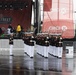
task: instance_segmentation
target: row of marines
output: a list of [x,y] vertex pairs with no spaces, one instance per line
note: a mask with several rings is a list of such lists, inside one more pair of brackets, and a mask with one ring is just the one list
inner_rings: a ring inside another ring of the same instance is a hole
[[[24,42],[24,53],[28,54],[31,58],[34,57],[34,53],[35,49],[37,53],[38,54],[46,58],[48,57],[48,53],[53,56],[57,57],[58,58],[62,58],[63,51],[62,42],[63,44],[62,39],[63,38],[59,35],[50,35],[42,33],[40,33],[35,36],[31,33],[26,33],[22,38],[22,39]],[[10,55],[12,55],[12,48],[14,48],[10,45],[13,45],[13,39],[11,36],[9,40],[10,48]]]

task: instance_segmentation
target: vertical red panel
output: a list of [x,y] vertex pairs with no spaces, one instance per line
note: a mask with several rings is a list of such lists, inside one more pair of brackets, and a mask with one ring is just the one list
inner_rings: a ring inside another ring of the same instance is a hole
[[50,8],[52,8],[52,0],[44,0],[44,11],[50,11]]
[[[52,4],[51,4],[53,6],[49,7],[50,5],[49,1],[47,2],[47,0],[44,1],[44,7],[46,7],[46,10],[45,10],[45,8],[44,8],[44,21],[43,21],[43,27],[42,27],[42,30],[44,33],[46,31],[51,33],[61,33],[63,38],[73,38],[74,37],[74,24],[73,24],[73,4],[72,3],[73,3],[73,0],[52,0]],[[46,3],[48,3],[48,7],[45,6]],[[48,11],[45,11],[48,10]]]

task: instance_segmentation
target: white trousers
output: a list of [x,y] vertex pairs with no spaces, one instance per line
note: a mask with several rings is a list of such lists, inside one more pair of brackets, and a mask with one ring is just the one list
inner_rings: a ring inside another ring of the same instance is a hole
[[48,47],[46,46],[36,45],[36,50],[37,48],[36,52],[41,55],[45,57],[48,57],[49,47],[48,45]]
[[25,44],[24,44],[24,52],[29,55],[29,48],[30,50],[29,45]]
[[58,51],[57,56],[61,58],[62,58],[63,50],[63,48],[62,47],[58,47],[57,50]]
[[57,50],[56,46],[53,46],[53,54],[52,55],[56,56]]
[[34,46],[29,46],[29,50],[28,54],[30,57],[34,57]]
[[41,54],[41,46],[36,44],[36,52],[39,54]]
[[40,46],[36,44],[36,51],[38,54],[39,47]]
[[13,53],[13,45],[10,45],[10,55],[14,54]]
[[41,46],[40,44],[40,49],[39,47],[40,53],[43,57],[44,55],[44,46]]
[[42,52],[44,52],[43,56],[46,57],[48,57],[49,47],[50,46],[44,46],[44,51]]
[[54,51],[53,48],[54,47],[50,45],[49,48],[49,54],[53,55]]
[[24,52],[27,53],[27,46],[24,42]]
[[34,57],[34,46],[30,46],[25,44],[24,47],[24,52],[26,52],[30,57]]

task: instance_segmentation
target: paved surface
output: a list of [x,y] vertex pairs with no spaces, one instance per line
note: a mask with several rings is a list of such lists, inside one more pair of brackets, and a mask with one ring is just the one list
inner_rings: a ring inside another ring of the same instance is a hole
[[76,62],[75,64],[76,58],[70,59],[65,59],[65,58],[64,54],[62,59],[59,59],[50,55],[49,54],[49,58],[47,58],[47,59],[37,54],[36,54],[34,58],[31,58],[25,54],[24,56],[3,56],[5,55],[1,56],[0,57],[0,75],[76,75]]

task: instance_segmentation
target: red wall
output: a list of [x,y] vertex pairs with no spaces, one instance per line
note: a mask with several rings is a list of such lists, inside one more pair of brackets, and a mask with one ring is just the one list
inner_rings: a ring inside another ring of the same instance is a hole
[[[28,2],[28,7],[22,10],[9,10],[11,9],[4,10],[0,10],[0,17],[6,17],[4,16],[11,17],[12,17],[12,24],[11,22],[12,27],[15,27],[16,28],[19,23],[22,27],[23,27],[25,31],[31,26],[31,0],[20,0],[18,1],[23,1]],[[8,24],[0,24],[0,27],[4,27],[7,28],[8,26]],[[13,0],[5,0],[6,1],[15,1]],[[3,0],[1,0],[0,1],[5,1]]]

